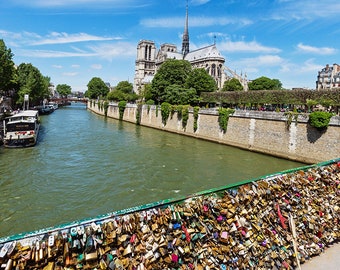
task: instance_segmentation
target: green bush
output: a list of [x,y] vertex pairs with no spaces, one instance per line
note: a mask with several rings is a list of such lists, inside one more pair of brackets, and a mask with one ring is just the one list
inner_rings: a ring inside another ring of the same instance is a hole
[[232,114],[236,111],[234,109],[226,108],[219,108],[219,118],[218,118],[220,129],[225,133],[227,129],[228,122],[230,114]]
[[118,103],[119,111],[119,120],[123,120],[124,111],[127,103],[126,101],[121,101]]
[[148,100],[146,103],[147,107],[147,111],[149,115],[150,110],[150,106],[154,105],[156,103],[152,100]]
[[325,129],[328,127],[330,120],[333,115],[332,113],[320,111],[316,111],[309,114],[309,121],[310,125],[318,129]]
[[140,125],[142,113],[143,104],[139,103],[138,105],[137,103],[136,119],[136,124],[139,125]]
[[199,110],[200,108],[197,106],[195,106],[193,110],[194,122],[194,127],[193,125],[194,132],[196,132],[198,127],[197,120],[198,122]]
[[177,116],[178,120],[181,120],[182,118],[182,114],[183,106],[182,105],[178,105],[177,108]]
[[109,104],[108,100],[107,102],[106,100],[103,104],[104,110],[104,114],[106,118],[107,115]]
[[168,102],[163,102],[161,105],[161,110],[162,122],[165,126],[166,124],[168,119],[171,111],[171,104],[167,103]]
[[189,117],[189,105],[184,105],[182,108],[182,127],[185,129],[186,128]]

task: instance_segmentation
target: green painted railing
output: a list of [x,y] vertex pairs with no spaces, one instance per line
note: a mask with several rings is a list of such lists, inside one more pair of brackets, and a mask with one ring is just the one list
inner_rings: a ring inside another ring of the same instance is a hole
[[247,184],[261,180],[269,180],[278,176],[297,172],[298,171],[306,171],[312,168],[327,166],[336,163],[340,162],[340,158],[331,160],[315,164],[291,169],[251,179],[220,187],[202,191],[185,197],[174,199],[168,199],[129,208],[116,211],[102,215],[92,218],[84,219],[52,227],[42,229],[30,232],[26,232],[5,237],[0,238],[0,244],[16,240],[16,241],[27,238],[33,237],[71,228],[75,226],[91,224],[92,222],[99,223],[120,216],[140,211],[142,211],[154,208],[163,208],[168,206],[168,205],[180,203],[190,198],[198,197],[215,193],[220,193],[226,190],[232,189]]

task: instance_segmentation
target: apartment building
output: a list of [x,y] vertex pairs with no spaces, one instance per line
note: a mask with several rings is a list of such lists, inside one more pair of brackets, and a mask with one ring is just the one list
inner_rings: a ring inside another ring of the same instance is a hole
[[333,66],[331,66],[327,64],[322,70],[318,72],[318,74],[316,84],[316,90],[323,90],[327,89],[340,88],[340,65],[336,64],[333,64]]

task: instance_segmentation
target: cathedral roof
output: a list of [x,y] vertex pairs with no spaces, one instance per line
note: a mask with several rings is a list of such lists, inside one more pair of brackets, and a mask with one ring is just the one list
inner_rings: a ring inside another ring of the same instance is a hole
[[183,58],[182,54],[177,52],[166,52],[165,55],[166,53],[166,58],[169,59],[173,59],[182,60]]
[[191,51],[185,56],[185,60],[190,61],[188,62],[193,62],[205,59],[214,59],[219,60],[224,62],[225,60],[224,58],[218,50],[215,45],[215,44],[200,48],[196,50],[192,51]]

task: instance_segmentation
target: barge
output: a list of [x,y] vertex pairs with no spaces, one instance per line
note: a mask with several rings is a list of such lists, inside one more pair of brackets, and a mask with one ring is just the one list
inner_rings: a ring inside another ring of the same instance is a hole
[[15,114],[11,116],[6,118],[3,123],[3,131],[4,135],[3,140],[4,146],[9,148],[28,147],[33,146],[36,144],[40,126],[39,118],[39,114],[37,110],[27,110]]

